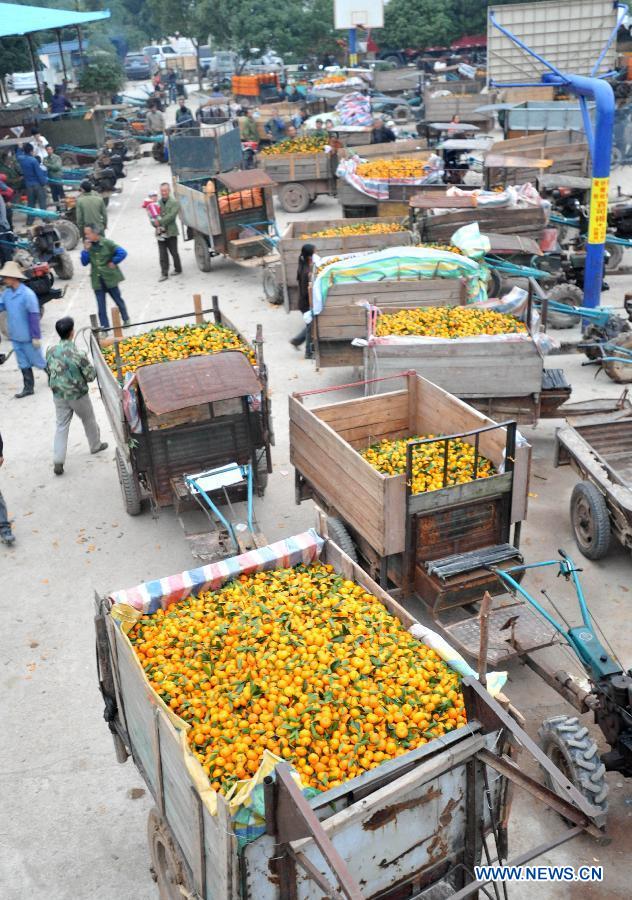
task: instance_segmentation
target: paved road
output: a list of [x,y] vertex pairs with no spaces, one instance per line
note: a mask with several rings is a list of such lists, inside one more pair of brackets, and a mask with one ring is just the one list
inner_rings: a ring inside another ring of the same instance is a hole
[[[153,900],[157,894],[149,875],[145,823],[150,804],[147,794],[135,799],[144,783],[132,764],[116,764],[96,685],[92,617],[94,595],[190,567],[191,559],[181,528],[171,511],[129,519],[123,509],[113,461],[113,443],[96,388],[91,393],[110,450],[96,457],[89,456],[79,424],[72,425],[66,474],[56,479],[52,472],[53,404],[43,376],[38,373],[35,397],[19,401],[12,399],[20,379],[12,361],[0,368],[0,424],[5,442],[6,464],[0,473],[0,483],[15,521],[16,545],[12,552],[0,547],[0,592],[3,612],[2,645],[3,724],[0,740],[1,893],[4,900]],[[123,289],[133,320],[140,321],[190,309],[192,293],[201,292],[206,303],[217,293],[223,308],[246,334],[253,336],[257,322],[263,325],[272,384],[277,444],[268,492],[258,511],[261,527],[271,540],[311,526],[313,514],[309,506],[296,507],[287,441],[287,393],[349,380],[350,371],[317,372],[287,342],[300,326],[299,316],[264,303],[259,273],[219,259],[209,275],[198,272],[190,244],[182,246],[184,274],[159,285],[158,252],[141,204],[148,190],[169,177],[169,171],[149,158],[130,165],[123,192],[111,199],[109,235],[128,249]],[[554,421],[524,431],[534,450],[529,517],[523,532],[523,548],[529,559],[550,557],[560,545],[573,552],[567,506],[574,479],[570,471],[552,469]],[[613,842],[605,849],[584,838],[549,855],[552,861],[576,864],[600,860],[607,868],[607,883],[601,888],[574,888],[572,897],[628,898],[630,894],[624,857],[632,824],[632,784],[611,775]],[[584,564],[588,598],[618,653],[630,664],[632,650],[629,611],[631,559],[615,546],[605,562]],[[565,705],[530,672],[515,664],[509,670],[508,694],[527,718],[529,732],[535,734],[541,717],[563,711]],[[538,812],[531,801],[515,800],[510,847],[514,855],[562,830],[554,814]],[[64,299],[48,305],[43,323],[44,339],[52,339],[54,320],[72,313],[79,329],[87,326],[96,301],[74,251],[77,272]],[[578,399],[618,393],[616,386],[581,367],[580,357],[560,357]],[[339,216],[335,200],[318,199],[305,216],[326,219]],[[553,900],[569,896],[567,887],[529,887],[529,895]],[[630,279],[615,276],[609,302],[620,302]],[[562,609],[570,615],[573,608],[558,582],[552,587]],[[534,576],[529,583],[537,590],[543,585]],[[511,895],[526,898],[526,888]]]

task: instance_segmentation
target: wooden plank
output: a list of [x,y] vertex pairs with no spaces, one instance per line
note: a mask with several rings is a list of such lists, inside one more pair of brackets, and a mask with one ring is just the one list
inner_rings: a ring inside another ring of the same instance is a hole
[[457,484],[435,491],[427,492],[413,495],[409,501],[409,510],[412,515],[439,509],[444,506],[454,506],[466,503],[471,504],[482,499],[491,498],[507,492],[511,489],[512,479],[512,473],[505,473],[463,484]]
[[355,428],[360,424],[382,418],[384,413],[391,409],[402,411],[406,408],[404,400],[407,404],[408,391],[404,389],[390,392],[377,396],[363,397],[320,406],[311,410],[312,414],[332,427],[337,433],[341,434],[341,428],[350,425]]
[[363,357],[363,352],[362,348],[354,347],[350,344],[338,341],[323,341],[319,347],[319,354],[318,365],[320,368],[343,367],[353,367],[362,365]]

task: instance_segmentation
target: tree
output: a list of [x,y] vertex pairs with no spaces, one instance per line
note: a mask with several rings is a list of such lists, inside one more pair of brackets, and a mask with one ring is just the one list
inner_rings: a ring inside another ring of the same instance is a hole
[[102,96],[109,98],[120,90],[125,80],[123,69],[117,59],[111,55],[98,53],[98,61],[92,61],[83,68],[79,81],[79,88],[88,93],[95,92]]
[[453,39],[455,28],[451,14],[451,2],[438,3],[434,0],[391,0],[385,8],[384,27],[380,33],[379,41],[382,46],[396,48],[415,47],[419,48],[436,45],[446,45]]
[[0,39],[0,79],[4,79],[8,75],[14,72],[28,71],[32,70],[32,62],[25,37],[5,37]]

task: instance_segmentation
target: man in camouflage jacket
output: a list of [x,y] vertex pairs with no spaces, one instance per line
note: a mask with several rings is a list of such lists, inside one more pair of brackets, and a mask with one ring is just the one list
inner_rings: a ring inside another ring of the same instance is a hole
[[49,384],[52,391],[56,412],[56,430],[54,442],[54,474],[63,475],[69,429],[74,412],[81,418],[91,453],[95,454],[107,448],[108,444],[101,441],[99,429],[88,392],[88,383],[96,379],[96,372],[86,355],[79,350],[73,342],[74,332],[74,320],[70,317],[64,317],[56,322],[56,329],[61,341],[53,347],[49,347],[46,354]]

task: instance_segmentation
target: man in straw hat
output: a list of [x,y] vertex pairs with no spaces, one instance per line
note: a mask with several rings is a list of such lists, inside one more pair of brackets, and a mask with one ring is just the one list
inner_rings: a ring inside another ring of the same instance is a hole
[[23,378],[23,390],[15,395],[16,399],[34,395],[34,381],[33,368],[46,369],[46,363],[41,351],[40,310],[36,294],[25,285],[26,277],[17,262],[9,261],[0,269],[0,276],[6,288],[0,295],[0,311],[6,311],[8,331]]

